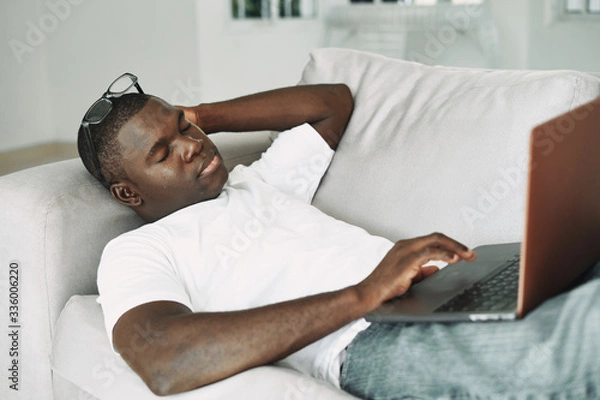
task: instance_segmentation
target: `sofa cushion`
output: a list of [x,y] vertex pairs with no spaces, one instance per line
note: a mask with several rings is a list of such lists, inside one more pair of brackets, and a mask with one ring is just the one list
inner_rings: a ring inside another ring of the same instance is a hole
[[352,50],[334,49],[314,50],[302,76],[301,84],[336,82],[346,83],[354,94],[355,108],[344,137],[314,199],[314,204],[331,215],[366,228],[370,232],[396,240],[441,230],[470,246],[495,242],[518,241],[522,239],[529,133],[534,126],[600,95],[600,81],[593,76],[571,71],[488,71],[423,65]]
[[[97,295],[73,296],[65,307],[57,323],[53,348],[53,370],[55,381],[68,382],[69,393],[56,393],[59,398],[88,398],[92,396],[99,399],[154,399],[159,397],[152,394],[142,381],[110,347],[105,333],[101,308],[96,301]],[[172,398],[181,399],[240,399],[243,393],[248,394],[247,398],[266,399],[350,399],[355,398],[323,382],[304,376],[297,372],[283,367],[265,366],[247,371],[230,378],[197,390],[177,395]],[[61,383],[61,388],[67,386]]]

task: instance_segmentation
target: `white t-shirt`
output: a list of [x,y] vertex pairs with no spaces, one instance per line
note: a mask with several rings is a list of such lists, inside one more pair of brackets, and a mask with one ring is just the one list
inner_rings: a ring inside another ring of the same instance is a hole
[[[162,300],[182,303],[195,312],[242,310],[343,288],[357,283],[366,277],[378,264],[393,244],[387,239],[370,235],[363,229],[332,218],[309,204],[332,158],[334,152],[308,123],[280,134],[263,156],[249,167],[241,166],[234,168],[222,192],[217,198],[192,205],[112,240],[105,248],[98,271],[99,301],[103,308],[106,328],[112,344],[112,330],[117,320],[127,311],[141,304]],[[361,319],[287,357],[280,363],[339,386],[340,355],[358,332],[369,325]]]

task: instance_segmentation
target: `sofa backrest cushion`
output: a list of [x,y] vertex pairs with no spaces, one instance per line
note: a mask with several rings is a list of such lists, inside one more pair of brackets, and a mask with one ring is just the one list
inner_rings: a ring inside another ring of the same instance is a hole
[[600,79],[573,71],[541,71],[477,70],[423,65],[352,50],[336,49],[318,49],[313,51],[303,73],[301,84],[344,82],[349,86],[355,98],[355,108],[344,137],[314,199],[314,204],[331,215],[363,227],[372,233],[396,240],[437,231],[450,235],[470,246],[495,242],[520,241],[523,233],[526,177],[530,131],[536,125],[586,102],[600,95]]

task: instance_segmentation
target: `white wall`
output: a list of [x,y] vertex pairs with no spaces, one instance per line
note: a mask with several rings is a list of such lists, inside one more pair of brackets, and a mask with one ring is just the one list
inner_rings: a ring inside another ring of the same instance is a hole
[[549,25],[545,24],[545,0],[529,0],[528,4],[529,26],[529,38],[527,52],[528,56],[527,67],[534,69],[574,69],[592,72],[600,72],[600,16],[596,18],[594,22],[581,21],[577,22],[569,21],[556,21]]
[[33,19],[37,21],[37,17],[43,13],[43,7],[41,2],[33,1],[28,2],[6,1],[1,3],[0,10],[0,40],[3,44],[0,48],[0,93],[3,99],[0,109],[0,149],[18,147],[28,144],[33,141],[50,141],[54,139],[55,131],[47,96],[48,90],[48,82],[46,66],[46,48],[42,45],[36,47],[34,52],[23,55],[23,62],[19,63],[9,45],[11,39],[25,40],[25,32],[28,28],[27,22]]
[[80,121],[87,108],[104,92],[111,81],[125,71],[131,72],[138,76],[141,86],[146,92],[170,99],[177,88],[177,81],[198,80],[196,37],[196,25],[193,13],[194,5],[193,0],[179,0],[175,2],[156,0],[119,1],[115,0],[85,0],[73,13],[67,24],[47,43],[49,92],[60,94],[60,101],[51,101],[51,108],[56,127],[56,138],[62,140],[73,140]]
[[0,91],[7,98],[0,110],[0,151],[48,141],[74,141],[80,120],[87,109],[103,92],[111,81],[123,72],[130,71],[138,75],[143,90],[170,99],[186,100],[182,87],[199,80],[197,49],[197,37],[194,0],[179,0],[175,2],[163,0],[29,0],[25,1],[3,1],[0,6],[0,39],[3,43],[0,53],[1,82]]
[[340,0],[320,0],[318,10],[318,17],[314,19],[282,19],[278,21],[236,21],[231,19],[230,1],[197,1],[198,39],[202,93],[201,101],[213,101],[237,96],[277,87],[296,84],[311,49],[322,46],[324,32],[323,17],[332,5],[340,2]]
[[572,69],[591,72],[600,72],[600,16],[592,21],[573,21],[557,20],[553,23],[547,24],[547,13],[549,5],[556,4],[555,0],[490,0],[494,18],[499,30],[501,43],[502,57],[501,67],[506,68],[549,69]]
[[491,0],[489,3],[491,10],[492,17],[498,30],[500,58],[499,67],[510,69],[526,69],[528,65],[528,56],[527,52],[529,37],[528,20],[529,18],[528,5],[529,0]]

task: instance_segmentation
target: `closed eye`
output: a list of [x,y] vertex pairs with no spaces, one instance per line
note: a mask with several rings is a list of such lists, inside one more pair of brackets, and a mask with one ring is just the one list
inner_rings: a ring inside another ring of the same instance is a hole
[[191,126],[192,125],[190,121],[185,118],[185,116],[184,112],[180,109],[179,111],[178,109],[178,123],[181,128],[182,121],[186,123],[182,130],[180,127],[180,133],[186,132]]
[[160,163],[164,161],[169,157],[170,153],[170,146],[167,146],[164,151],[164,153],[162,157],[156,162],[159,163]]
[[[165,160],[168,156],[170,151],[170,145],[169,141],[167,137],[163,136],[156,141],[151,147],[147,154],[146,158],[150,163],[150,160],[156,160],[156,162],[161,162]],[[157,157],[161,157],[158,160],[157,161]],[[162,151],[163,152],[162,156],[160,155]]]

